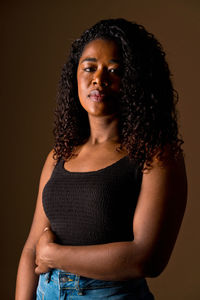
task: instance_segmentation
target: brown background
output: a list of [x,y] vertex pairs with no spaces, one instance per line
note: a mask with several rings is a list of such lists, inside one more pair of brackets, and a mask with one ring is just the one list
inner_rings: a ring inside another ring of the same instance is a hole
[[30,228],[37,194],[40,174],[47,153],[52,149],[53,137],[52,133],[53,113],[60,71],[66,58],[70,43],[88,27],[92,25],[100,19],[114,17],[123,17],[142,24],[159,39],[167,53],[167,57],[173,76],[174,87],[178,90],[180,98],[179,104],[181,131],[185,142],[186,164],[188,176],[189,190],[187,209],[178,239],[169,263],[165,270],[159,277],[147,280],[157,300],[181,299],[197,300],[200,296],[199,281],[199,255],[200,251],[199,234],[199,215],[200,209],[198,181],[199,149],[199,115],[200,105],[199,90],[200,86],[199,79],[200,65],[199,61],[200,45],[199,39],[200,27],[200,2],[192,0],[184,1],[179,0],[171,1],[142,0],[138,1],[125,0],[121,1],[112,0],[90,1],[49,1],[1,1],[1,61],[1,69],[4,73],[1,77],[1,137],[2,143],[1,164],[2,168],[1,227],[2,231],[1,256],[1,299],[13,299],[17,267],[21,251]]

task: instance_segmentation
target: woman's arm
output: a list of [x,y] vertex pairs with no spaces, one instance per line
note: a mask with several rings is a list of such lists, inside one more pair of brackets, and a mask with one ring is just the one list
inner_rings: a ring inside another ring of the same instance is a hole
[[184,160],[182,156],[177,161],[172,160],[165,164],[162,164],[154,158],[153,167],[150,171],[143,174],[142,185],[133,221],[134,240],[129,242],[120,242],[88,246],[63,246],[53,243],[48,243],[45,237],[45,233],[37,247],[37,265],[36,272],[40,274],[40,265],[45,265],[51,268],[59,268],[83,276],[103,280],[126,280],[131,278],[144,277],[154,277],[159,275],[164,269],[168,262],[177,238],[185,210],[187,197],[187,181]]
[[36,258],[35,252],[35,248],[38,241],[43,232],[44,228],[50,224],[43,210],[42,201],[42,192],[45,185],[49,179],[53,170],[55,162],[53,159],[53,149],[48,155],[44,165],[41,173],[38,194],[35,212],[30,232],[27,240],[24,246],[21,256],[18,269],[16,286],[16,290],[15,299],[18,300],[24,300],[35,299],[35,293],[38,280],[38,275],[35,274],[35,256]]

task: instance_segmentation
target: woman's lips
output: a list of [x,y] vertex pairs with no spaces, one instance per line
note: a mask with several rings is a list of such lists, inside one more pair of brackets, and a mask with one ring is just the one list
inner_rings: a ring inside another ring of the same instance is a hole
[[93,92],[92,90],[88,96],[90,99],[91,100],[95,102],[101,102],[105,99],[106,95],[102,92],[101,92],[98,90],[93,90]]
[[90,96],[90,100],[97,102],[102,102],[104,100],[105,96],[101,95],[102,96],[98,96],[92,95],[94,96]]

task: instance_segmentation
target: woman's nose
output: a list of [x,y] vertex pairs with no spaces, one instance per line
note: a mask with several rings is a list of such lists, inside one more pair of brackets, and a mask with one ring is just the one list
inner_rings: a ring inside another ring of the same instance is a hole
[[100,71],[96,71],[94,74],[93,81],[93,85],[108,86],[109,84],[109,80],[107,72],[104,70],[98,70]]

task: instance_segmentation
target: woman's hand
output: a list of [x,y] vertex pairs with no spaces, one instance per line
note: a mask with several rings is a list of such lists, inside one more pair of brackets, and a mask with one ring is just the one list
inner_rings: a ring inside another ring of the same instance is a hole
[[35,273],[38,274],[45,273],[49,271],[50,271],[51,260],[50,257],[50,249],[56,238],[54,234],[49,227],[46,227],[39,240],[36,246],[36,258],[35,262],[37,266],[35,269]]

